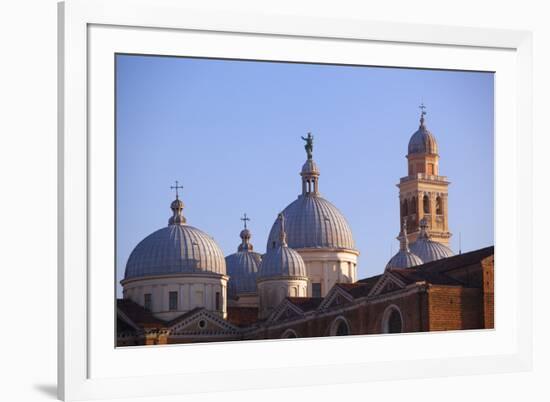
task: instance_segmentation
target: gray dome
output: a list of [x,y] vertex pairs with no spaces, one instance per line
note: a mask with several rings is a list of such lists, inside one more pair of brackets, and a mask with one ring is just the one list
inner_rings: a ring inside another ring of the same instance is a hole
[[403,268],[409,268],[423,264],[423,260],[419,257],[410,251],[399,250],[389,261],[384,269]]
[[435,137],[426,127],[424,123],[424,113],[423,113],[420,121],[421,123],[418,129],[411,137],[408,146],[408,154],[438,154],[438,148],[437,143]]
[[280,212],[277,222],[279,236],[275,246],[271,248],[263,255],[258,274],[258,278],[295,277],[306,277],[306,269],[304,261],[298,252],[288,247],[286,233],[286,217]]
[[257,291],[256,282],[259,266],[262,259],[259,253],[248,251],[240,251],[226,257],[227,274],[229,275],[228,290],[228,295],[233,297],[242,293],[254,293]]
[[[301,195],[293,202],[284,209],[282,213],[285,218],[286,231],[288,246],[295,249],[304,248],[325,248],[354,249],[355,246],[351,230],[346,220],[342,214],[333,204],[316,194],[311,193]],[[272,249],[279,239],[279,226],[275,223],[272,227],[268,239],[267,250]]]
[[409,248],[406,225],[406,217],[403,221],[401,230],[397,239],[400,241],[400,248],[398,252],[390,259],[385,268],[387,270],[397,268],[410,268],[419,265],[423,264],[423,260],[413,253]]
[[430,239],[427,227],[428,225],[426,220],[424,217],[420,222],[420,232],[417,239],[410,246],[411,251],[422,259],[424,263],[425,263],[453,256],[454,254],[450,248],[441,243]]
[[319,175],[320,171],[317,165],[312,159],[308,159],[304,164],[301,171],[301,175],[311,174],[316,175],[314,174]]
[[175,274],[206,273],[225,275],[226,271],[225,259],[221,250],[214,240],[204,232],[194,227],[184,224],[185,220],[182,214],[183,204],[180,200],[175,200],[171,206],[174,215],[170,218],[168,227],[156,231],[145,238],[134,248],[127,262],[125,272],[125,279],[140,277]]
[[428,238],[419,238],[409,246],[412,252],[421,258],[424,263],[426,263],[437,260],[453,256],[454,254],[452,250],[448,247],[441,243],[432,240]]
[[234,297],[241,293],[254,293],[257,291],[256,282],[259,266],[261,262],[261,254],[252,251],[254,246],[250,243],[251,233],[246,226],[246,220],[248,220],[245,213],[245,218],[241,218],[245,221],[245,228],[241,231],[240,236],[242,241],[238,248],[238,252],[230,255],[226,257],[226,262],[227,272],[229,276],[228,287],[228,295]]
[[298,252],[286,246],[280,246],[270,249],[267,253],[263,255],[261,263],[259,267],[258,278],[277,277],[306,277],[306,269],[304,261]]

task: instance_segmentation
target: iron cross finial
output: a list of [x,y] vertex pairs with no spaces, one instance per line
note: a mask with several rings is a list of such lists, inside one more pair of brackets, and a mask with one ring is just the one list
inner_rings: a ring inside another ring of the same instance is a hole
[[240,218],[244,223],[244,228],[247,229],[247,221],[250,221],[251,220],[247,215],[245,212],[244,215],[242,218]]
[[423,102],[422,100],[420,107],[419,105],[419,107],[421,110],[421,114],[424,115],[427,113],[425,111],[426,107]]
[[180,186],[178,181],[176,179],[175,184],[175,186],[172,186],[169,188],[174,189],[175,189],[176,193],[176,199],[179,199],[179,196],[178,189],[183,189],[183,186]]

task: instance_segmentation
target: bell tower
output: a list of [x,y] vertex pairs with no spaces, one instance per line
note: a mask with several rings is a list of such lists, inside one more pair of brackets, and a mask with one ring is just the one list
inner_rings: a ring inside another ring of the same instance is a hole
[[399,190],[400,212],[400,226],[404,219],[409,230],[408,235],[409,242],[414,242],[420,233],[419,223],[421,219],[426,218],[431,235],[432,240],[448,245],[451,235],[448,224],[448,187],[450,183],[445,176],[439,176],[439,158],[437,142],[434,135],[427,129],[425,121],[426,108],[422,103],[419,129],[412,136],[409,141],[407,158],[408,162],[408,175],[401,178],[397,186]]

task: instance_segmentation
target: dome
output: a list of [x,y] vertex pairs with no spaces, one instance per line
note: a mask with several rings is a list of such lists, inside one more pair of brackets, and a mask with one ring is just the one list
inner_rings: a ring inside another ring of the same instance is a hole
[[307,159],[303,166],[301,171],[301,175],[305,175],[314,174],[319,175],[320,171],[318,167],[315,162],[311,159]]
[[242,241],[238,248],[237,252],[226,257],[227,274],[229,275],[228,292],[229,296],[235,296],[241,293],[255,293],[257,290],[256,283],[256,279],[261,259],[261,254],[252,251],[254,246],[250,243],[251,233],[246,226],[246,221],[250,219],[245,214],[243,219],[245,223],[245,228],[239,233]]
[[415,241],[410,246],[411,251],[422,259],[424,263],[425,263],[453,256],[454,254],[450,248],[439,242],[431,240],[427,229],[427,222],[424,217],[420,222],[420,233]]
[[423,260],[419,257],[413,253],[409,251],[404,252],[400,250],[400,251],[393,256],[386,265],[385,269],[404,268],[409,268],[423,264]]
[[[282,213],[284,215],[288,246],[295,249],[304,248],[325,248],[354,249],[355,246],[351,230],[346,220],[342,214],[333,204],[316,194],[310,194],[306,195],[302,194],[293,202],[284,209]],[[273,244],[277,243],[279,236],[279,226],[275,223],[272,227],[268,239],[267,250],[273,248]]]
[[423,264],[423,260],[417,255],[409,249],[408,239],[407,235],[406,226],[406,222],[404,219],[401,231],[398,238],[400,242],[400,248],[398,252],[390,259],[385,268],[387,270],[397,268],[409,268]]
[[126,265],[124,280],[139,277],[176,274],[207,273],[225,275],[226,271],[225,259],[221,250],[214,240],[204,232],[194,227],[185,224],[185,219],[182,214],[183,205],[182,201],[177,200],[170,204],[174,215],[170,218],[168,227],[160,229],[149,235],[138,244],[131,253]]
[[228,295],[233,296],[243,293],[253,293],[257,291],[256,282],[259,267],[262,259],[259,253],[247,251],[240,251],[226,257],[226,261],[227,273],[229,277],[228,288]]
[[434,135],[426,128],[424,118],[425,112],[423,112],[420,121],[420,125],[418,129],[411,137],[408,146],[408,154],[438,154],[438,148],[436,140]]
[[279,238],[275,247],[268,249],[267,253],[263,255],[258,274],[258,278],[293,277],[306,277],[306,267],[302,258],[298,252],[289,247],[286,241],[286,217],[281,213],[278,218]]

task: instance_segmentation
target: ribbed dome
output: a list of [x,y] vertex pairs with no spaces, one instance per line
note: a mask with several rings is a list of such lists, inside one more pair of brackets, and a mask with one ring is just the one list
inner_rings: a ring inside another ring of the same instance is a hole
[[411,137],[408,146],[408,154],[425,154],[438,154],[438,148],[436,140],[434,135],[426,128],[424,120],[424,111],[420,120],[420,125],[418,129]]
[[257,291],[256,282],[259,266],[262,259],[259,253],[248,251],[240,251],[226,257],[227,274],[229,275],[228,290],[229,296],[235,296],[241,293],[253,293]]
[[409,268],[423,264],[423,260],[416,255],[410,251],[404,251],[400,250],[390,259],[385,268],[385,269],[402,268]]
[[258,276],[259,278],[288,276],[297,277],[306,277],[306,269],[304,261],[298,252],[288,247],[282,247],[278,246],[264,254],[259,268]]
[[300,254],[288,246],[286,233],[287,221],[285,216],[281,213],[278,218],[276,225],[278,229],[279,236],[274,247],[271,248],[263,255],[258,274],[258,278],[291,277],[306,277],[306,269],[305,264]]
[[238,247],[237,253],[232,254],[226,257],[226,262],[227,272],[229,276],[228,289],[229,296],[233,297],[241,293],[253,293],[257,291],[256,280],[259,267],[261,260],[261,254],[252,251],[254,246],[250,243],[251,236],[251,232],[246,226],[246,221],[250,219],[245,214],[243,219],[245,223],[245,227],[240,233],[241,243]]
[[415,254],[421,258],[424,263],[425,263],[453,256],[454,254],[450,248],[439,242],[431,240],[427,229],[427,221],[423,218],[420,222],[420,232],[418,238],[410,246],[410,250]]
[[398,237],[398,239],[400,242],[400,248],[398,252],[390,259],[385,268],[387,270],[397,268],[410,268],[419,265],[423,264],[423,260],[413,253],[409,248],[406,226],[406,219],[403,220],[402,228]]
[[452,250],[448,247],[441,243],[432,240],[428,238],[419,238],[409,246],[412,252],[421,258],[424,263],[426,263],[437,260],[453,256],[454,254]]
[[174,274],[191,273],[199,273],[226,274],[226,265],[222,251],[213,239],[201,230],[185,224],[186,220],[182,213],[183,203],[177,198],[171,205],[173,215],[169,220],[169,225],[149,235],[138,244],[131,253],[126,265],[125,274],[125,279],[140,277]]
[[[293,248],[335,248],[354,249],[355,246],[351,230],[346,220],[340,211],[331,203],[318,195],[312,193],[305,195],[300,195],[297,200],[292,203],[285,208],[282,213],[285,219],[288,247]],[[279,226],[275,223],[272,227],[268,239],[267,250],[273,248],[273,244],[276,244],[279,238]]]
[[317,165],[312,159],[308,159],[304,164],[301,171],[301,175],[317,174],[318,176],[320,173],[320,171]]
[[226,265],[222,251],[213,239],[205,233],[194,227],[181,224],[174,224],[157,231],[148,236],[137,245],[131,253],[126,266],[125,279],[147,276],[187,273],[203,273],[207,272],[226,275]]

